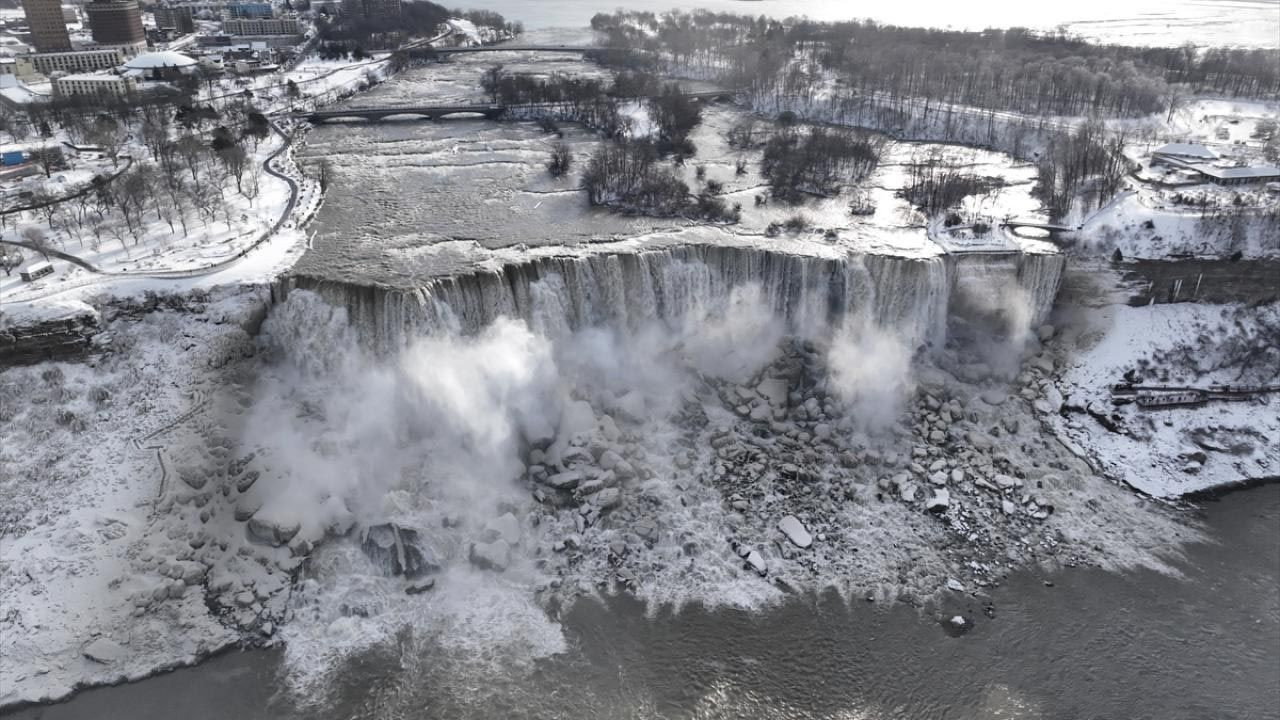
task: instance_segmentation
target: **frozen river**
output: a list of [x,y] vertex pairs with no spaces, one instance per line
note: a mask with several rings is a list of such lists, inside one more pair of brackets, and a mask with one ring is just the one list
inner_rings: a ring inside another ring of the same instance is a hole
[[1280,549],[1275,532],[1280,523],[1280,484],[1237,492],[1203,506],[1209,541],[1191,546],[1175,567],[1181,577],[1144,571],[1121,574],[1082,569],[1016,575],[989,596],[995,619],[986,619],[980,600],[948,609],[976,618],[976,628],[962,637],[949,637],[934,621],[905,606],[886,608],[852,599],[801,597],[761,613],[690,608],[647,615],[642,606],[622,596],[607,603],[581,602],[561,616],[570,645],[567,653],[527,664],[464,656],[434,647],[421,657],[390,647],[351,660],[328,706],[299,711],[277,691],[286,670],[275,652],[232,653],[191,668],[125,686],[87,691],[67,703],[14,713],[15,720],[75,720],[110,717],[256,720],[260,718],[622,718],[679,717],[717,718],[1016,719],[1115,717],[1267,720],[1280,716]]
[[687,3],[674,0],[630,0],[625,3],[601,3],[584,0],[530,3],[526,0],[472,0],[467,7],[493,10],[523,22],[529,28],[585,26],[596,12],[611,12],[617,7],[658,13],[674,9],[689,11],[695,9],[783,18],[800,15],[823,21],[869,19],[888,24],[978,30],[990,27],[1024,27],[1048,31],[1063,27],[1075,34],[1105,42],[1155,46],[1180,44],[1280,47],[1280,2],[1273,0],[1089,0],[1067,3],[959,3],[946,0],[920,0],[908,3],[852,2],[845,0],[696,0]]

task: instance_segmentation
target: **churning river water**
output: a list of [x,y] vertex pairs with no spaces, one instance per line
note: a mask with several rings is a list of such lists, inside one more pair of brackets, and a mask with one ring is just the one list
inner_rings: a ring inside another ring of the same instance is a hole
[[804,595],[761,613],[688,607],[651,613],[625,596],[579,603],[558,616],[569,641],[568,652],[528,663],[488,660],[481,666],[432,647],[411,656],[392,646],[351,661],[323,704],[299,709],[281,688],[287,671],[277,651],[229,653],[197,666],[128,685],[85,691],[67,703],[13,713],[24,720],[78,720],[92,718],[183,718],[187,720],[282,718],[649,718],[973,718],[1064,718],[1263,720],[1280,717],[1280,485],[1272,484],[1203,503],[1200,511],[1209,541],[1187,547],[1176,577],[1145,570],[1120,574],[1085,569],[1018,573],[984,600],[945,609],[974,619],[974,630],[956,638],[945,632],[932,615],[905,606],[883,607],[856,599]]

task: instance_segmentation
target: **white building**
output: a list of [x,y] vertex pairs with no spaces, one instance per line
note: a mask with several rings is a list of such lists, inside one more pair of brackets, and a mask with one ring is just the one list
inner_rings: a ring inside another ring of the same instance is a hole
[[77,96],[101,96],[108,95],[116,97],[124,97],[136,91],[138,82],[132,77],[124,76],[107,73],[85,73],[69,75],[54,80],[53,85],[55,94],[62,97]]
[[0,56],[0,76],[11,75],[22,81],[37,79],[41,75],[32,63],[30,55],[19,55],[14,57]]
[[279,18],[231,18],[224,21],[222,27],[224,33],[232,35],[257,36],[280,35],[297,35],[301,33],[301,28],[297,18],[281,17]]
[[28,56],[36,71],[46,76],[60,72],[74,73],[113,68],[122,64],[129,58],[137,54],[139,48],[132,46],[104,46],[95,48],[62,52],[35,53]]

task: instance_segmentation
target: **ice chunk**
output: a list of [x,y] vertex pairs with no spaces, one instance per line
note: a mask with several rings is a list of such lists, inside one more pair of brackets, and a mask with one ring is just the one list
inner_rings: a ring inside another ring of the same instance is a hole
[[800,521],[794,515],[787,515],[780,520],[778,524],[778,529],[783,532],[794,545],[801,548],[808,548],[812,543],[812,537],[808,531]]

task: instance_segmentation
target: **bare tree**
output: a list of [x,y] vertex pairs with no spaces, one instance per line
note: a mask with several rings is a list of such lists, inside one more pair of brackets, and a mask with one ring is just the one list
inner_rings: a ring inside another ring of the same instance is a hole
[[5,247],[0,247],[0,265],[4,270],[7,276],[11,276],[12,270],[21,265],[24,260],[22,253],[16,248],[7,246]]
[[46,178],[50,178],[53,169],[61,167],[62,159],[62,153],[56,148],[46,147],[42,147],[31,150],[30,154],[31,158],[41,169],[44,173]]
[[566,142],[556,142],[552,147],[547,165],[547,168],[550,174],[555,177],[561,177],[569,171],[572,163],[572,153],[570,148]]
[[45,260],[49,260],[49,252],[53,247],[48,238],[47,234],[40,228],[33,226],[28,226],[22,229],[20,234],[24,242],[32,249],[40,253]]
[[91,141],[100,148],[112,161],[113,167],[118,166],[118,160],[125,141],[125,133],[116,121],[108,115],[104,114],[98,116],[90,135]]
[[198,138],[190,134],[186,134],[179,138],[176,144],[176,151],[183,161],[192,178],[192,183],[199,184],[198,174],[203,162],[207,148]]

